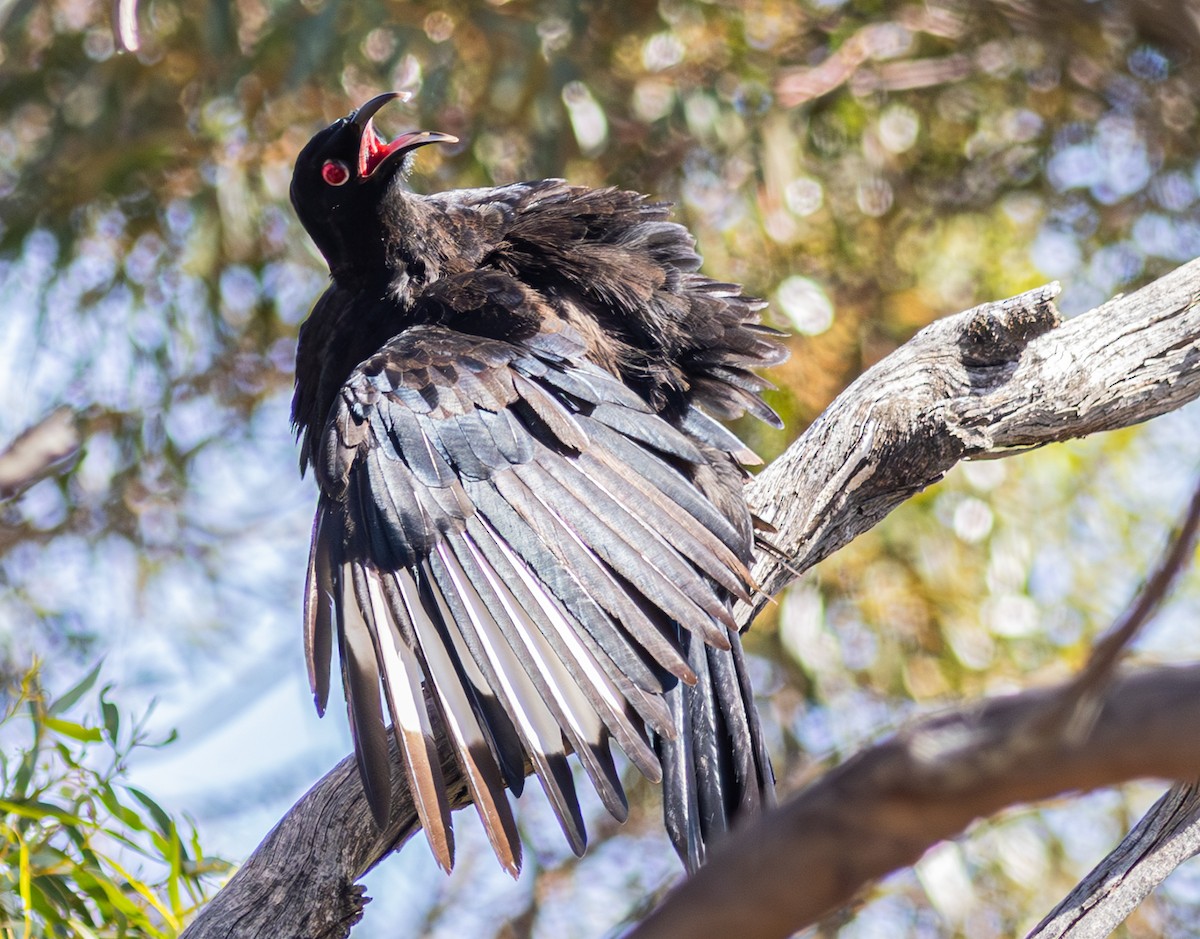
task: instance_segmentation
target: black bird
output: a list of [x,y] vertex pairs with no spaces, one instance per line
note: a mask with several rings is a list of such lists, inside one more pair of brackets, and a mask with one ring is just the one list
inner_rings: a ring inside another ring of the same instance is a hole
[[758,395],[768,384],[750,370],[783,359],[777,332],[759,324],[760,302],[696,272],[701,263],[687,230],[668,220],[668,207],[635,193],[573,186],[559,179],[417,196],[402,185],[414,149],[455,137],[423,130],[385,141],[371,119],[396,94],[388,92],[318,133],[299,154],[290,188],[295,211],[331,267],[332,282],[301,329],[292,416],[320,488],[308,572],[303,632],[317,711],[327,706],[332,645],[336,636],[360,775],[377,822],[388,821],[391,773],[382,704],[385,700],[419,816],[439,865],[449,870],[454,854],[448,799],[437,753],[438,735],[448,736],[497,857],[512,874],[520,869],[521,847],[504,787],[519,795],[530,763],[575,853],[587,840],[566,754],[574,751],[608,811],[621,820],[628,810],[609,740],[649,779],[663,782],[666,828],[689,870],[703,862],[707,843],[739,816],[772,801],[773,781],[730,604],[749,597],[754,528],[741,491],[754,454],[718,422],[748,412],[778,426],[778,418]]

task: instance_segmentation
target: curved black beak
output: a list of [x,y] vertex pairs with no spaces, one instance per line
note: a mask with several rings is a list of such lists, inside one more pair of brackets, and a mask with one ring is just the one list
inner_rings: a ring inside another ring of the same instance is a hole
[[361,130],[365,130],[374,115],[386,104],[390,101],[398,98],[405,101],[411,99],[411,94],[392,91],[378,95],[366,102],[350,115],[349,120],[358,126]]
[[403,134],[388,143],[377,133],[371,119],[386,103],[398,98],[406,100],[411,96],[397,92],[385,92],[371,99],[350,115],[349,120],[360,129],[359,176],[363,179],[368,178],[393,157],[401,155],[426,144],[441,142],[454,143],[459,139],[453,135],[432,131],[417,131]]

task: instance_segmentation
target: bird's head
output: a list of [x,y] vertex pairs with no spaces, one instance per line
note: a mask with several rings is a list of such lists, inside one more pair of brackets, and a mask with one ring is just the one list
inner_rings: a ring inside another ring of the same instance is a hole
[[438,132],[420,131],[405,133],[389,142],[376,131],[372,118],[384,104],[402,95],[391,91],[372,98],[355,111],[316,134],[301,151],[296,160],[290,190],[291,201],[300,220],[334,271],[370,261],[358,255],[378,248],[377,222],[381,205],[391,185],[410,163],[412,151],[429,143],[458,142],[455,136]]

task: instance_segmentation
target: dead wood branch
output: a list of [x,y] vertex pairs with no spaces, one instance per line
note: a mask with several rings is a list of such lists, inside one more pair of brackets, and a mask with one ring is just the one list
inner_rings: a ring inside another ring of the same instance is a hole
[[924,720],[888,741],[863,752],[831,772],[765,819],[736,833],[695,876],[681,884],[627,939],[705,939],[736,935],[741,939],[782,939],[849,900],[865,884],[917,860],[929,847],[1006,806],[1147,776],[1186,778],[1200,773],[1200,741],[1178,731],[1200,716],[1200,665],[1181,668],[1149,668],[1114,680],[1102,693],[1098,717],[1083,737],[1029,732],[1058,709],[1060,695],[1072,693],[1070,685],[993,699],[945,716]]

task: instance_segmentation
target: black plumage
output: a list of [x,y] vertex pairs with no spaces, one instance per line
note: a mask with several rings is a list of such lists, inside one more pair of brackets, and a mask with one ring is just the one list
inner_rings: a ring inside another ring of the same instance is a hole
[[290,193],[296,212],[331,266],[332,282],[300,332],[293,417],[321,491],[312,540],[304,619],[310,678],[319,711],[327,705],[332,648],[337,643],[361,778],[378,822],[388,819],[391,775],[383,711],[387,707],[423,827],[439,863],[449,870],[455,851],[436,739],[447,734],[499,861],[515,874],[522,854],[504,787],[520,792],[527,762],[531,764],[574,851],[582,852],[587,839],[567,756],[573,750],[610,813],[623,819],[627,804],[609,746],[613,740],[646,777],[663,780],[667,830],[689,870],[703,862],[706,844],[738,816],[771,801],[773,782],[730,605],[751,592],[752,523],[740,492],[753,454],[717,421],[748,412],[776,424],[753,369],[782,359],[775,333],[757,323],[762,304],[701,275],[692,240],[660,204],[617,189],[590,190],[554,180],[420,196],[405,190],[402,171],[414,148],[451,137],[422,131],[387,142],[376,133],[371,116],[394,95],[383,95],[316,135],[298,156]]

